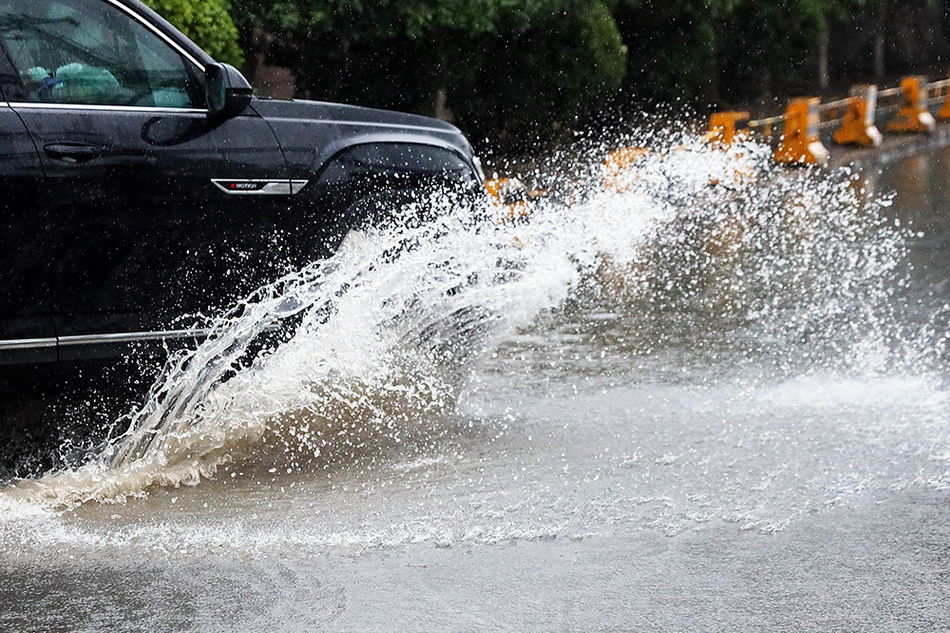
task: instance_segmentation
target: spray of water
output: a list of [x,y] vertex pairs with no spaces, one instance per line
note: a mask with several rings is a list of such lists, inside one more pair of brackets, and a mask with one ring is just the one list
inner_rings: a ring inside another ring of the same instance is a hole
[[562,178],[561,189],[520,222],[499,222],[491,205],[462,204],[447,193],[425,196],[398,211],[408,217],[435,217],[428,222],[404,222],[350,236],[337,253],[262,288],[216,321],[213,336],[193,350],[173,355],[142,406],[121,423],[126,429],[110,440],[100,454],[82,466],[19,482],[1,494],[62,506],[143,494],[151,487],[195,484],[269,440],[284,449],[292,467],[301,467],[328,449],[353,448],[382,437],[397,443],[422,422],[451,413],[474,368],[512,334],[542,328],[562,312],[623,312],[627,325],[622,351],[632,359],[675,348],[698,358],[718,358],[727,366],[749,363],[785,374],[832,368],[853,372],[885,372],[897,363],[916,363],[913,343],[891,314],[892,273],[902,254],[902,236],[881,214],[886,201],[866,194],[848,172],[780,171],[768,165],[767,148],[748,144],[723,153],[681,138],[667,140],[606,187],[601,175],[602,147],[577,161],[577,178]]

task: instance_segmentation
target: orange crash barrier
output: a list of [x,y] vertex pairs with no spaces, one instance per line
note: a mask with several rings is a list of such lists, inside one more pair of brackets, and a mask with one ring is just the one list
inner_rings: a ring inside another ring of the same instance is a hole
[[821,100],[814,97],[806,97],[792,100],[786,111],[784,125],[784,133],[773,156],[777,163],[802,165],[825,164],[829,157],[828,151],[820,141],[818,131],[820,116],[818,109]]
[[875,115],[878,89],[876,85],[857,85],[852,87],[850,93],[851,97],[843,118],[841,126],[834,132],[833,137],[834,142],[841,145],[857,145],[863,147],[879,147],[884,137],[875,125]]
[[888,131],[903,133],[931,133],[935,128],[935,120],[933,116],[928,110],[926,104],[926,78],[918,75],[902,78],[900,86],[904,101],[897,113],[887,124]]

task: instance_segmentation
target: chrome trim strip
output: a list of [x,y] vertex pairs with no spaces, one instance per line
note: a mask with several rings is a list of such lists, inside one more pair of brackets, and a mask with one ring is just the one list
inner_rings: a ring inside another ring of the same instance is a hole
[[[230,195],[294,195],[298,193],[308,184],[309,180],[267,179],[231,179],[215,178],[210,181],[223,192]],[[249,189],[232,188],[228,185],[240,185],[243,184],[251,185],[259,188]]]
[[56,347],[57,343],[57,338],[41,338],[37,339],[22,339],[0,340],[0,352],[6,351],[30,349],[51,348]]
[[[59,346],[64,347],[99,344],[116,344],[163,340],[173,340],[189,338],[207,338],[217,331],[213,328],[194,328],[185,330],[175,330],[79,335],[72,335],[53,338],[16,339],[0,340],[0,352],[16,350],[48,348]],[[264,328],[267,331],[273,331],[279,328],[275,324]]]
[[159,331],[155,332],[134,332],[86,335],[74,335],[58,337],[59,346],[70,346],[94,344],[126,343],[165,339],[200,338],[209,336],[214,330],[209,328],[201,328],[199,329]]
[[[410,131],[435,132],[452,135],[460,133],[440,127],[423,125],[416,123],[394,123],[348,120],[344,120],[328,118],[310,118],[290,117],[286,120],[311,123],[331,124],[335,126],[349,126],[396,129],[402,131]],[[432,142],[436,139],[429,138],[424,140],[385,140],[379,142],[392,143],[405,143],[438,147],[458,152],[456,147],[447,143]]]
[[0,352],[16,350],[51,348],[58,346],[73,346],[95,344],[107,344],[140,342],[154,340],[192,338],[203,338],[208,336],[215,330],[208,328],[177,330],[150,332],[136,332],[101,334],[64,336],[55,338],[16,339],[0,340]]
[[189,113],[207,115],[207,109],[184,108],[167,108],[156,106],[131,106],[96,104],[77,104],[33,102],[10,102],[6,105],[11,107],[15,106],[20,109],[55,109],[60,110],[67,109],[97,111],[117,111],[185,114]]

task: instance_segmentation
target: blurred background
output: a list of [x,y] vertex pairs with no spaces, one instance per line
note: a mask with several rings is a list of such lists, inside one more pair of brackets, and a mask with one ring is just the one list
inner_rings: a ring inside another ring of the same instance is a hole
[[946,74],[950,67],[950,0],[268,0],[145,0],[219,60],[241,67],[262,96],[297,97],[388,108],[435,116],[455,123],[472,139],[480,152],[513,156],[537,153],[581,131],[618,125],[647,113],[704,113],[713,107],[779,111],[789,96],[845,94],[849,85],[866,81],[896,85],[898,76],[910,73]]

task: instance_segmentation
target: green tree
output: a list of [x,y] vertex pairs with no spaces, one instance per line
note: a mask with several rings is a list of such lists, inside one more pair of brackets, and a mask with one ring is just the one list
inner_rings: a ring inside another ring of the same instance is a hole
[[[812,94],[827,89],[835,74],[831,61],[831,48],[843,41],[853,41],[864,35],[849,29],[831,31],[835,23],[852,15],[864,14],[877,15],[880,0],[771,0],[767,1],[743,0],[722,30],[724,53],[722,57],[723,69],[729,69],[728,82],[724,81],[724,96],[732,100],[745,100],[753,97],[786,96],[793,94]],[[853,82],[860,78],[848,72],[845,80]],[[867,59],[871,58],[870,51],[866,52]]]
[[836,14],[831,27],[835,33],[846,33],[848,37],[832,37],[832,53],[836,61],[850,67],[866,76],[870,73],[875,79],[883,79],[885,75],[927,72],[943,75],[950,60],[950,0],[865,0],[861,10]]
[[817,83],[818,49],[827,27],[822,2],[813,0],[766,1],[745,0],[735,10],[720,31],[723,50],[721,61],[723,71],[721,84],[723,97],[731,101],[744,101],[759,97],[768,98],[800,91]]
[[452,77],[450,92],[456,96],[452,103],[459,124],[477,134],[492,136],[502,151],[521,149],[531,150],[569,132],[577,117],[601,106],[619,90],[626,72],[627,51],[609,9],[603,2],[592,2],[563,12],[552,11],[540,16],[526,28],[505,25],[496,32],[480,38],[461,51],[464,56],[454,66],[460,71]]
[[184,33],[218,61],[240,66],[243,62],[243,54],[238,42],[238,31],[229,13],[230,6],[227,0],[145,0],[143,1]]
[[637,101],[671,102],[679,100],[710,102],[719,98],[718,74],[721,49],[719,26],[731,16],[740,0],[619,0],[614,6],[614,13],[622,37],[629,50],[625,94]]
[[543,140],[555,134],[585,109],[618,88],[625,71],[625,49],[609,10],[602,1],[562,0],[380,0],[370,4],[355,0],[284,0],[264,6],[255,0],[235,0],[235,11],[246,44],[273,62],[292,69],[302,95],[418,112],[453,119],[477,141],[486,138],[510,144],[517,139]]
[[[674,2],[659,0],[617,0],[614,11],[622,35],[630,50],[629,69],[624,92],[631,97],[664,102],[683,99],[704,105],[723,100],[742,103],[752,99],[827,88],[832,78],[835,63],[846,63],[834,54],[846,44],[860,40],[861,32],[832,33],[832,26],[852,15],[880,13],[877,8],[884,0],[681,0]],[[848,61],[865,54],[863,50],[847,53]]]

